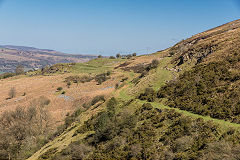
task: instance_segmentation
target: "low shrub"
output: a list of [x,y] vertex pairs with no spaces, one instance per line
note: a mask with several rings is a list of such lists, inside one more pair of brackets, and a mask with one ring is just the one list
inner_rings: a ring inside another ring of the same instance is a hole
[[58,87],[57,90],[57,91],[61,91],[63,88],[62,87]]
[[0,75],[0,79],[5,79],[11,77],[16,76],[16,73],[4,73]]
[[156,91],[155,93],[154,89],[150,88],[146,88],[144,93],[141,93],[138,98],[141,100],[147,100],[148,102],[152,102],[156,99],[157,95],[156,97]]
[[107,102],[107,107],[106,107],[108,112],[111,116],[115,115],[115,109],[117,104],[118,104],[117,100],[113,97]]
[[128,80],[128,77],[126,77],[122,78],[123,79],[119,82],[123,82]]
[[[99,74],[95,76],[95,80],[99,85],[106,81],[106,80],[110,78],[107,73],[102,73],[100,74]],[[109,73],[109,75],[110,75],[110,74]]]
[[92,81],[94,78],[88,75],[84,75],[84,76],[79,77],[81,76],[70,76],[66,78],[65,77],[65,82],[70,83],[68,82],[72,83],[70,82],[75,83],[83,83]]
[[231,71],[231,67],[233,67],[234,63],[230,63],[226,61],[220,61],[216,62],[211,62],[207,64],[201,64],[196,65],[192,70],[187,71],[183,74],[176,80],[170,82],[159,90],[157,94],[158,98],[168,98],[167,105],[185,110],[198,114],[214,118],[228,120],[236,123],[240,123],[240,119],[239,98],[240,94],[239,79],[239,71],[233,72]]
[[137,56],[137,53],[133,53],[132,56]]
[[39,105],[43,107],[44,106],[46,106],[50,104],[51,103],[50,99],[44,96],[40,96],[42,97],[39,97],[38,102]]
[[72,83],[71,82],[67,82],[67,86],[69,89]]
[[158,67],[159,63],[160,62],[156,59],[152,60],[152,61],[149,67],[150,69],[154,69]]
[[109,76],[111,75],[111,71],[107,71],[106,75]]
[[152,110],[153,108],[153,106],[149,103],[145,103],[142,105],[142,109],[145,110]]
[[110,56],[109,59],[116,59],[114,56]]
[[96,96],[92,99],[91,104],[92,105],[94,105],[100,101],[104,101],[105,103],[105,100],[104,95],[99,95],[97,96]]
[[115,85],[115,89],[119,89],[120,83],[116,83]]

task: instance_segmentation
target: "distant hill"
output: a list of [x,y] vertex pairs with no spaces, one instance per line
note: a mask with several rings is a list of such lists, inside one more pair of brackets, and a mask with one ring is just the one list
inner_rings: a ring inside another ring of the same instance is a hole
[[22,65],[24,66],[26,70],[38,69],[43,67],[47,65],[52,65],[58,63],[68,63],[77,62],[75,63],[85,62],[91,59],[96,58],[96,56],[86,55],[78,55],[68,54],[52,50],[46,49],[40,49],[32,47],[21,46],[5,45],[0,45],[0,72],[14,72],[15,69],[17,65]]

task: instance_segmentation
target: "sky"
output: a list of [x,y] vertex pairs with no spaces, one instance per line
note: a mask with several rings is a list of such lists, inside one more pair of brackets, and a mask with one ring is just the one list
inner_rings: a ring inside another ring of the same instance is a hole
[[52,49],[73,54],[116,55],[117,53],[126,54],[131,53],[146,54],[165,49],[184,39],[198,33],[231,21],[239,19],[240,13],[240,0],[0,0],[0,45],[13,45],[28,46],[46,49]]

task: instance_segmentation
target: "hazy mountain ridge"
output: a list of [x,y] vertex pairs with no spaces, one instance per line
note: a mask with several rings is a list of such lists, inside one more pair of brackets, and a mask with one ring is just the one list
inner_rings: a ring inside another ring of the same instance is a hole
[[19,46],[5,45],[1,45],[0,48],[0,71],[5,72],[14,72],[16,67],[16,66],[20,65],[24,66],[26,70],[32,70],[41,68],[46,66],[47,65],[52,65],[58,63],[78,63],[85,62],[91,59],[96,58],[96,56],[88,55],[78,55],[68,54],[52,50],[46,49],[38,49],[33,47]]

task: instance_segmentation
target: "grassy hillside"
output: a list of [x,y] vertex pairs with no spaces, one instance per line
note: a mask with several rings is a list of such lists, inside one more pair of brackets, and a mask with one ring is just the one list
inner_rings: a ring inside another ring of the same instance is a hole
[[[139,56],[134,56],[128,59],[115,59],[101,58],[92,60],[86,63],[76,64],[60,64],[21,76],[13,77],[1,80],[2,100],[0,110],[10,116],[2,116],[0,136],[5,137],[0,143],[0,158],[39,160],[44,159],[57,159],[61,160],[82,159],[232,159],[240,159],[239,133],[240,129],[239,119],[240,95],[239,85],[240,81],[239,35],[240,27],[239,21],[235,21],[191,37],[166,50],[149,55]],[[14,86],[18,92],[14,98],[7,99],[10,86]],[[25,128],[28,132],[21,134],[23,129],[19,124],[32,126],[36,128]],[[43,114],[47,113],[51,116],[46,116],[42,124],[38,124]],[[31,107],[39,108],[32,114]],[[18,105],[26,109],[21,110],[20,115]],[[19,125],[18,130],[10,130]],[[21,94],[27,89],[26,95]],[[33,103],[38,96],[38,101]],[[54,122],[54,125],[47,122]]]

